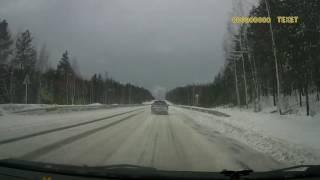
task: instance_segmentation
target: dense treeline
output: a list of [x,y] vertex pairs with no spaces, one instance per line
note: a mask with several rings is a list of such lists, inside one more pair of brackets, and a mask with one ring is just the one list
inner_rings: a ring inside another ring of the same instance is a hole
[[75,58],[70,59],[68,51],[64,52],[56,68],[52,68],[48,65],[49,57],[49,52],[44,44],[38,53],[32,43],[33,39],[29,30],[19,34],[15,42],[8,29],[8,23],[4,20],[0,20],[0,103],[34,103],[77,104],[100,103],[109,104],[113,103],[128,104],[140,103],[149,100],[153,98],[150,92],[146,89],[129,84],[122,84],[109,77],[107,73],[103,76],[100,74],[95,74],[89,79],[82,78],[79,71],[77,61]]
[[[262,96],[273,96],[274,105],[277,106],[280,113],[284,113],[289,110],[288,97],[294,95],[299,97],[298,104],[306,107],[306,114],[310,115],[310,99],[319,101],[320,83],[320,1],[316,0],[260,0],[258,4],[252,7],[248,16],[271,17],[273,23],[269,24],[229,24],[227,34],[224,45],[225,55],[225,67],[217,76],[212,83],[204,85],[191,85],[174,89],[167,94],[167,98],[173,102],[181,104],[194,104],[194,93],[200,94],[199,99],[199,105],[206,106],[213,106],[226,104],[230,104],[247,107],[249,104],[253,104],[257,112],[261,109],[260,100]],[[281,24],[277,23],[277,16],[299,16],[298,24]],[[243,2],[239,1],[234,1],[234,8],[232,16],[244,16],[243,9]]]

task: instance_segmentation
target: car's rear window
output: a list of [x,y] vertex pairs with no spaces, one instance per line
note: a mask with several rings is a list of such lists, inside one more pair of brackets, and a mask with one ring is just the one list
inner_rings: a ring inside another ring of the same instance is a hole
[[166,102],[162,101],[156,101],[152,104],[159,105],[166,105]]

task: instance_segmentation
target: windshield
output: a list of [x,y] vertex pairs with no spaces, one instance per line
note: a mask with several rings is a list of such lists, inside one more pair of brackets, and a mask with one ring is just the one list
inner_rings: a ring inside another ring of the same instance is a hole
[[219,172],[223,170],[240,170],[267,171],[298,165],[320,165],[320,1],[316,0],[89,0],[0,0],[0,159],[12,158],[26,161],[85,166],[134,165],[174,171],[202,171]]

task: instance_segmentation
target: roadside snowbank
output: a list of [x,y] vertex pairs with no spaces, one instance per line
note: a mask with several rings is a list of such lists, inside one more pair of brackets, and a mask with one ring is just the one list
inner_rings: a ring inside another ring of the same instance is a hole
[[11,112],[19,111],[30,110],[42,108],[46,108],[53,107],[56,105],[40,104],[0,104],[0,109],[4,110],[2,111]]
[[186,115],[192,118],[194,123],[201,127],[202,131],[213,131],[221,133],[224,135],[237,140],[251,147],[256,150],[269,155],[278,160],[292,165],[305,164],[320,164],[320,116],[309,117],[296,115],[283,115],[281,116],[277,114],[248,112],[235,109],[225,108],[214,108],[213,110],[219,111],[230,115],[230,117],[220,117],[205,113],[194,111],[179,109]]
[[92,103],[94,104],[80,105],[66,105],[46,104],[0,104],[0,110],[2,110],[4,114],[5,113],[14,113],[35,114],[39,114],[58,113],[66,112],[79,111],[86,111],[91,110],[106,109],[122,107],[126,107],[141,106],[141,104],[116,104],[109,105],[97,103]]
[[233,117],[228,120],[232,123],[244,128],[257,131],[264,134],[268,136],[274,136],[294,143],[301,144],[320,149],[320,114],[315,116],[311,117],[300,115],[284,115],[265,113],[258,113],[243,111],[236,109],[232,109],[216,108],[216,110],[226,113]]

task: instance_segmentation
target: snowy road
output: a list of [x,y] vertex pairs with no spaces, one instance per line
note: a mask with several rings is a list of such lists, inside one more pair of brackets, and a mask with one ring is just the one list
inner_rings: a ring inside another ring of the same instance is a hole
[[[150,106],[145,107],[121,108],[117,110],[100,110],[87,112],[71,113],[59,115],[51,115],[50,119],[46,115],[32,116],[25,115],[26,120],[22,123],[14,123],[13,121],[23,122],[18,117],[0,128],[0,158],[18,158],[28,160],[81,165],[96,166],[116,164],[132,164],[155,167],[160,169],[177,170],[212,171],[219,171],[223,169],[245,169],[249,168],[260,171],[273,169],[283,167],[284,165],[269,157],[252,149],[249,147],[235,140],[226,137],[222,134],[218,132],[206,132],[194,122],[194,118],[183,111],[192,111],[175,107],[170,107],[169,115],[154,115],[150,113]],[[47,119],[40,122],[41,117]]]

